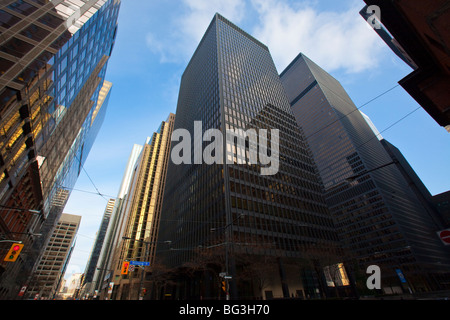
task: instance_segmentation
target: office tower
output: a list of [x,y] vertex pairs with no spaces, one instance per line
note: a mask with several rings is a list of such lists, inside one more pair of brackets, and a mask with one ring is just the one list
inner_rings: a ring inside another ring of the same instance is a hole
[[97,233],[96,237],[90,257],[86,267],[83,285],[87,286],[84,288],[88,291],[93,284],[94,275],[97,271],[100,254],[105,240],[107,230],[109,226],[111,215],[113,211],[116,199],[109,199],[105,209],[99,229]]
[[83,281],[84,274],[82,273],[75,273],[71,275],[71,276],[66,282],[65,288],[65,292],[61,294],[64,300],[69,299],[75,299],[77,298],[80,291],[80,288]]
[[[0,147],[0,172],[1,238],[23,240],[28,248],[16,263],[6,265],[0,282],[0,298],[15,298],[20,287],[26,283],[60,215],[84,163],[105,115],[111,87],[111,83],[104,81],[107,63],[112,51],[117,28],[117,19],[120,0],[74,1],[11,0],[2,2],[0,9],[0,31],[2,35],[0,42],[0,121],[3,138]],[[37,238],[28,234],[43,234]]]
[[63,277],[73,249],[75,245],[77,232],[81,221],[81,216],[73,215],[64,213],[59,220],[52,234],[49,242],[45,249],[44,253],[31,282],[27,288],[24,295],[27,299],[33,299],[38,295],[39,299],[52,299],[56,297],[62,278]]
[[136,266],[135,271],[130,271],[125,275],[121,274],[122,265],[123,261],[134,261],[153,265],[159,228],[163,193],[164,193],[167,165],[170,154],[171,136],[175,119],[175,115],[171,113],[166,120],[162,122],[159,128],[146,143],[143,147],[141,153],[134,170],[124,208],[126,220],[124,231],[120,234],[122,238],[112,264],[114,272],[112,299],[135,300],[143,297],[143,293],[147,288],[147,276],[149,269],[142,265]]
[[99,295],[102,299],[107,293],[108,285],[112,279],[112,261],[115,249],[122,239],[124,226],[126,222],[125,205],[127,202],[127,196],[135,166],[143,147],[144,146],[135,144],[133,147],[127,162],[122,180],[112,213],[98,262],[98,268],[94,274],[93,285],[87,292],[90,296]]
[[[280,75],[298,125],[303,128],[324,184],[327,202],[334,217],[342,242],[350,258],[358,261],[362,271],[372,264],[379,265],[382,271],[382,287],[388,292],[402,289],[406,294],[410,291],[433,290],[445,287],[444,280],[448,275],[449,255],[436,236],[436,231],[441,229],[440,221],[435,220],[419,198],[420,188],[412,189],[413,174],[403,174],[402,170],[407,169],[407,165],[395,148],[386,141],[380,142],[372,129],[358,110],[339,82],[304,55],[300,53]],[[406,278],[406,282],[398,278],[399,273]]]
[[445,222],[445,227],[448,228],[450,227],[450,191],[447,191],[442,193],[434,195],[432,198],[432,200],[436,207],[438,211],[444,220]]
[[[301,131],[297,126],[268,48],[263,44],[217,13],[213,19],[182,76],[175,121],[174,133],[188,132],[192,138],[192,149],[184,163],[174,163],[174,156],[178,156],[180,140],[172,142],[173,147],[169,164],[160,230],[160,241],[171,241],[171,251],[162,246],[157,256],[165,266],[173,270],[175,286],[166,288],[173,298],[243,297],[290,297],[294,295],[314,294],[316,287],[307,287],[312,281],[300,281],[308,272],[304,266],[312,260],[313,251],[317,253],[334,248],[337,237],[321,192],[322,186],[308,147]],[[250,161],[255,145],[254,137],[243,140],[243,134],[235,138],[232,133],[240,129],[250,135],[253,129],[258,136],[259,152],[266,146],[274,158],[272,165],[278,160],[278,169],[271,172],[258,153],[258,162]],[[199,159],[198,148],[208,154],[210,142],[219,138],[223,136],[223,153],[220,145],[215,151],[216,161],[207,163]],[[195,277],[190,281],[176,275],[184,270],[190,270]],[[226,283],[224,295],[217,279],[219,274]],[[207,136],[211,129],[220,130],[214,137]],[[260,133],[267,129],[266,140]]]
[[395,54],[407,63],[414,70],[398,82],[418,103],[419,103],[438,124],[450,132],[450,112],[448,106],[448,102],[450,98],[449,42],[450,40],[448,4],[447,0],[421,1],[412,2],[396,0],[391,1],[379,0],[363,0],[367,4],[360,12],[361,16],[373,27],[375,32],[382,38]]

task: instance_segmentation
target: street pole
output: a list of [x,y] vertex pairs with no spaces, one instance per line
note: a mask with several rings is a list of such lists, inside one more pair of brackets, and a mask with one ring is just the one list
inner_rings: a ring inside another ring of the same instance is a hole
[[[145,266],[144,265],[139,267],[142,267],[141,274],[140,284],[139,289],[138,296],[138,300],[141,300],[142,289],[143,287]],[[148,253],[150,242],[141,241],[145,244],[145,248],[144,260],[147,258],[148,254]]]

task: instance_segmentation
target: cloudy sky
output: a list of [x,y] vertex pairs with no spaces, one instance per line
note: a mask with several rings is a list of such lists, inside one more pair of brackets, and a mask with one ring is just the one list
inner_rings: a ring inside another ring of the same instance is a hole
[[[180,77],[212,18],[218,12],[268,46],[277,68],[280,73],[301,51],[337,79],[345,88],[357,107],[367,114],[385,139],[397,146],[410,163],[433,195],[450,190],[450,177],[448,166],[450,155],[450,135],[442,128],[421,108],[411,114],[419,105],[396,83],[412,71],[392,52],[360,16],[359,11],[364,5],[363,0],[295,0],[122,0],[116,44],[108,66],[107,79],[114,84],[105,121],[85,165],[86,173],[82,172],[64,212],[83,216],[75,249],[66,274],[66,278],[73,273],[84,272],[108,198],[116,197],[129,154],[134,144],[143,144],[167,117],[170,112],[175,113]],[[95,193],[97,188],[104,197]]]

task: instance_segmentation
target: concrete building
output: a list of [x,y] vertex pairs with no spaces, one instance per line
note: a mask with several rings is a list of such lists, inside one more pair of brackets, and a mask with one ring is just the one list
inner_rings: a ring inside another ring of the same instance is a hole
[[75,245],[77,232],[79,228],[81,220],[81,216],[66,214],[62,214],[53,233],[30,283],[24,296],[25,298],[54,299],[61,286],[66,267],[69,261],[73,249]]

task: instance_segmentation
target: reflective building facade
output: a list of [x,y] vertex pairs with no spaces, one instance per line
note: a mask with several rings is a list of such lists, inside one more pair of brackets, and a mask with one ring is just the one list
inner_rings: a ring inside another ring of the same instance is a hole
[[[368,265],[377,264],[381,267],[383,288],[387,293],[403,291],[407,293],[441,289],[445,288],[450,264],[448,252],[436,235],[436,231],[442,229],[442,223],[418,195],[422,193],[419,187],[413,188],[412,181],[419,178],[413,178],[412,169],[407,167],[399,153],[395,157],[394,148],[386,140],[382,143],[353,103],[339,82],[303,54],[299,54],[280,75],[298,125],[303,128],[324,184],[327,202],[334,217],[339,234],[349,258],[358,260],[361,270],[366,270]],[[401,273],[406,278],[405,282],[397,276]]]
[[[312,246],[318,251],[333,247],[337,239],[331,218],[322,195],[322,186],[309,149],[301,130],[297,126],[271,56],[267,47],[220,15],[216,14],[182,76],[174,129],[186,130],[192,136],[188,144],[193,146],[186,158],[188,162],[177,164],[170,160],[161,217],[159,241],[171,241],[171,250],[163,247],[156,253],[161,263],[172,269],[177,280],[177,272],[198,270],[190,281],[180,276],[174,288],[166,288],[174,298],[202,297],[207,298],[229,295],[233,297],[286,297],[307,295],[309,290],[316,292],[314,285],[302,280],[306,273],[298,261],[308,257],[306,253]],[[250,140],[240,146],[226,134],[238,129],[268,130],[267,145],[272,153],[279,148],[279,167],[276,174],[263,176],[261,169],[265,166],[260,162],[253,164],[249,163]],[[206,150],[214,138],[203,136],[208,129],[218,129],[223,137],[223,152],[214,151],[222,157],[210,165],[199,159],[196,149]],[[224,293],[219,287],[218,275],[226,273],[230,278]],[[274,129],[279,129],[279,143],[274,138]],[[177,145],[172,140],[172,149]],[[264,281],[268,286],[260,287]],[[287,263],[295,259],[297,263]],[[318,279],[310,279],[312,283]]]
[[[48,1],[40,0],[17,0],[13,1],[2,1],[0,8],[0,31],[2,35],[0,46],[0,120],[2,135],[0,146],[0,193],[1,217],[0,230],[2,239],[23,240],[28,248],[17,263],[2,266],[0,298],[17,297],[16,290],[25,285],[60,215],[90,150],[104,118],[112,84],[104,80],[108,60],[112,50],[117,29],[117,19],[120,1],[116,0],[81,1],[63,0]],[[32,233],[40,233],[41,237],[32,237]]]
[[127,218],[125,210],[126,206],[131,182],[136,163],[139,159],[143,146],[135,144],[129,156],[122,180],[108,226],[103,244],[101,250],[97,265],[98,267],[94,274],[92,285],[88,288],[86,290],[89,296],[93,296],[97,293],[102,301],[108,293],[108,285],[112,280],[112,267],[114,254],[122,239]]
[[114,209],[115,205],[116,199],[109,199],[105,209],[101,223],[98,231],[96,235],[96,239],[93,246],[88,263],[87,262],[86,268],[84,274],[83,285],[85,285],[85,291],[90,291],[91,286],[95,285],[94,281],[94,275],[98,272],[97,268],[101,268],[99,263],[101,251],[103,247],[110,222],[112,213]]
[[128,274],[123,275],[121,272],[123,261],[129,261],[148,262],[153,267],[159,229],[163,197],[166,179],[167,166],[170,154],[171,136],[175,119],[175,115],[171,113],[143,147],[133,172],[127,195],[124,202],[123,231],[120,236],[115,255],[112,260],[111,267],[114,277],[110,280],[114,285],[109,298],[121,300],[136,300],[144,296],[144,292],[148,287],[147,282],[148,268],[136,267],[133,272],[130,267]]

